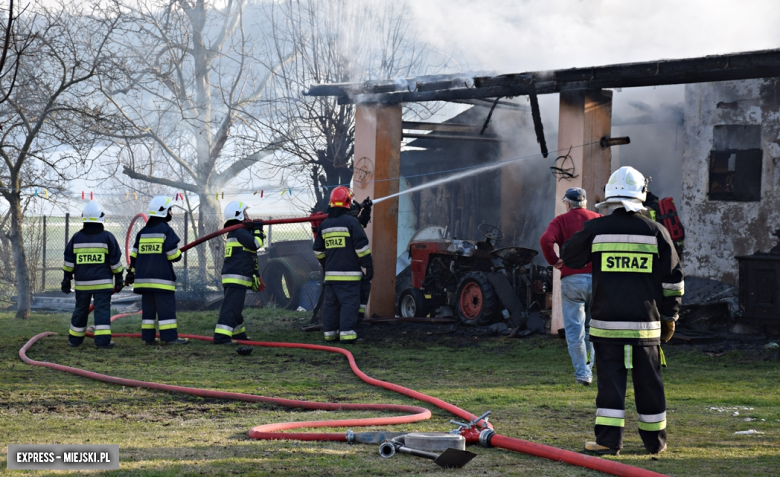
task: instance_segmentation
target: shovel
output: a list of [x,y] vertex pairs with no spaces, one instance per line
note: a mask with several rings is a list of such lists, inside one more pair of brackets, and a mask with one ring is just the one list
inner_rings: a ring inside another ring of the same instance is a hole
[[380,456],[387,458],[392,457],[396,451],[432,460],[438,465],[444,468],[458,468],[464,466],[473,459],[477,455],[468,451],[451,448],[446,449],[445,451],[438,455],[434,453],[419,450],[406,447],[397,442],[389,441],[385,441],[379,448]]

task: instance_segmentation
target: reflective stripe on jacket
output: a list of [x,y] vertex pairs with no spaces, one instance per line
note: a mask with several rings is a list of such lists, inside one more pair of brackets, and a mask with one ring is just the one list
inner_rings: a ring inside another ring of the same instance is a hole
[[668,232],[664,226],[636,213],[631,213],[621,208],[616,210],[610,215],[585,222],[583,230],[573,235],[563,248],[562,257],[567,266],[578,269],[591,262],[593,266],[593,284],[590,335],[593,342],[650,346],[660,343],[661,319],[676,320],[684,290],[684,278],[682,268]]
[[121,262],[121,250],[113,234],[102,229],[96,233],[84,233],[86,229],[76,232],[65,247],[63,269],[67,278],[69,274],[73,274],[75,290],[82,291],[114,290],[114,274],[121,274],[124,269]]
[[180,240],[173,230],[166,222],[150,219],[150,223],[137,234],[133,248],[130,254],[131,260],[131,269],[136,275],[134,286],[134,293],[155,292],[171,293],[175,291],[176,276],[173,269],[173,262],[181,260],[181,252],[178,247]]
[[314,254],[324,265],[325,273],[324,282],[360,281],[363,275],[361,267],[373,267],[371,252],[366,234],[358,220],[347,213],[342,213],[341,215],[329,217],[323,221],[315,238],[313,248]]
[[251,231],[245,228],[241,228],[228,233],[225,245],[225,256],[222,268],[222,287],[236,287],[251,288],[253,283],[253,276],[259,275],[257,260],[257,252],[263,245],[262,239],[259,235],[260,231]]

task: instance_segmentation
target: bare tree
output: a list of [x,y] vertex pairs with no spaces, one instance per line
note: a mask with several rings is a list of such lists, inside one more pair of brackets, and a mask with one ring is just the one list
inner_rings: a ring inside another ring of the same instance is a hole
[[[1,24],[3,35],[2,44],[0,54],[0,84],[4,84],[5,92],[0,98],[0,104],[4,103],[13,91],[15,85],[19,67],[19,59],[27,47],[30,43],[32,36],[19,33],[15,27],[20,14],[14,14],[14,1],[10,0],[8,5],[7,16],[8,18],[6,24]],[[4,7],[0,7],[0,11],[6,10]]]
[[[122,78],[104,82],[102,90],[125,121],[125,128],[110,134],[116,144],[125,151],[122,171],[129,179],[145,181],[196,195],[197,203],[187,200],[191,210],[197,208],[198,235],[209,233],[219,222],[215,220],[220,214],[217,194],[238,177],[251,177],[253,167],[273,152],[274,146],[251,120],[252,109],[278,68],[257,60],[263,53],[257,51],[257,29],[251,19],[259,6],[247,6],[247,0],[208,1],[204,0],[127,0],[124,6],[129,19],[121,44],[123,53],[114,68]],[[199,247],[200,264],[205,264],[205,252]]]
[[64,2],[54,7],[35,2],[25,14],[14,19],[14,35],[27,43],[23,54],[9,49],[11,60],[17,69],[14,83],[0,82],[0,94],[7,99],[0,107],[0,124],[4,125],[0,141],[0,193],[9,205],[10,232],[6,235],[11,246],[18,299],[17,318],[29,318],[31,296],[30,271],[22,227],[24,203],[35,187],[61,190],[66,182],[77,175],[89,175],[91,160],[101,154],[94,136],[85,133],[84,124],[102,124],[108,120],[101,105],[95,98],[103,99],[94,89],[94,78],[110,53],[106,45],[119,20],[118,12],[102,9],[99,4],[85,5],[78,2]]
[[[311,185],[316,201],[315,210],[322,210],[327,203],[329,192],[335,185],[351,183],[355,111],[353,105],[340,105],[335,97],[308,97],[301,94],[313,84],[402,78],[422,74],[442,73],[452,58],[430,50],[418,41],[412,29],[407,5],[403,2],[339,0],[284,0],[272,3],[269,13],[267,40],[277,59],[286,58],[292,54],[293,60],[283,63],[273,80],[273,93],[264,101],[268,109],[255,120],[279,139],[279,148],[283,153],[275,155],[274,172],[301,177]],[[423,119],[436,111],[419,105],[405,110],[405,115]]]

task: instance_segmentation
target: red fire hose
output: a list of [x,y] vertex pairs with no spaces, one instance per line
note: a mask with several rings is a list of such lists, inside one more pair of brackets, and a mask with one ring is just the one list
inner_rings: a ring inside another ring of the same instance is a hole
[[[256,426],[250,430],[249,436],[256,439],[273,440],[289,439],[293,440],[348,441],[345,433],[283,433],[278,431],[301,428],[324,427],[349,427],[391,425],[416,422],[430,418],[432,413],[427,409],[415,406],[354,403],[323,403],[275,398],[240,393],[224,392],[141,381],[119,378],[52,363],[32,360],[25,353],[35,342],[44,337],[58,334],[51,332],[44,332],[33,337],[22,347],[19,353],[21,359],[27,364],[46,367],[113,384],[189,394],[204,397],[269,403],[295,408],[336,411],[363,410],[413,413],[404,416],[324,421],[291,422]],[[489,441],[492,446],[520,452],[620,476],[641,477],[660,476],[661,474],[624,464],[501,435],[495,433]],[[393,391],[436,406],[464,419],[471,420],[478,419],[473,414],[444,401],[395,384],[371,378],[359,369],[352,354],[347,349],[309,344],[245,341],[239,341],[240,344],[256,346],[318,350],[342,354],[347,358],[351,369],[358,377],[369,384]],[[179,336],[195,340],[212,341],[211,337],[181,334]],[[113,337],[140,337],[140,334],[114,334]],[[112,320],[130,314],[116,315]]]
[[[348,441],[347,435],[343,433],[284,433],[279,431],[302,428],[325,427],[353,427],[391,425],[416,422],[431,418],[431,412],[423,407],[386,404],[344,403],[323,403],[275,398],[240,393],[224,392],[119,378],[52,363],[32,360],[26,356],[26,351],[41,338],[58,334],[51,332],[43,332],[31,338],[19,351],[20,358],[27,364],[46,367],[113,384],[189,394],[206,397],[254,402],[264,402],[295,408],[336,411],[341,410],[363,410],[413,413],[404,416],[324,421],[295,422],[270,424],[253,427],[248,434],[251,438],[269,440],[293,440]],[[489,445],[586,468],[618,476],[635,477],[647,477],[664,475],[637,467],[493,433],[488,439]],[[395,384],[369,377],[357,367],[354,357],[349,351],[341,348],[309,344],[245,341],[239,339],[238,343],[252,346],[309,349],[342,354],[346,357],[354,374],[369,384],[387,389],[436,406],[466,420],[473,421],[479,418],[465,410],[441,400]],[[180,248],[184,251],[205,241],[238,228],[245,227],[245,222],[202,237]],[[321,218],[316,216],[304,218],[269,220],[264,224],[310,222]],[[474,431],[475,427],[461,431],[469,443],[480,441],[479,433]],[[195,335],[179,334],[180,337],[204,341],[213,341],[211,337]],[[114,337],[130,337],[139,338],[141,334],[113,334]],[[478,422],[487,429],[492,429],[492,425],[483,420]],[[126,316],[139,313],[130,313],[113,316],[111,321]]]

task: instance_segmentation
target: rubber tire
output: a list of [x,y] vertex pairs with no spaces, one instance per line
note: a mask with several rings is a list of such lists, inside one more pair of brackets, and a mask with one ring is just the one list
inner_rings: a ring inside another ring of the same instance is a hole
[[[458,286],[456,307],[458,317],[463,324],[470,326],[483,326],[491,324],[498,321],[501,316],[498,297],[493,286],[489,281],[485,273],[481,272],[470,272],[462,278]],[[466,316],[461,308],[461,295],[465,287],[470,284],[475,284],[479,286],[482,296],[482,306],[478,315],[472,319]]]
[[[309,279],[310,269],[304,258],[299,256],[287,256],[268,260],[262,270],[261,276],[267,288],[263,293],[270,301],[272,297],[278,307],[289,310],[296,310],[299,305],[301,292],[305,284]],[[286,287],[286,293],[282,283],[283,277]]]
[[[403,290],[399,297],[398,304],[398,316],[405,317],[425,317],[429,314],[427,301],[422,291],[418,289],[409,287]],[[408,311],[408,308],[405,309],[404,302],[406,300],[410,300],[413,302],[414,310],[413,316],[406,316],[403,311]]]

